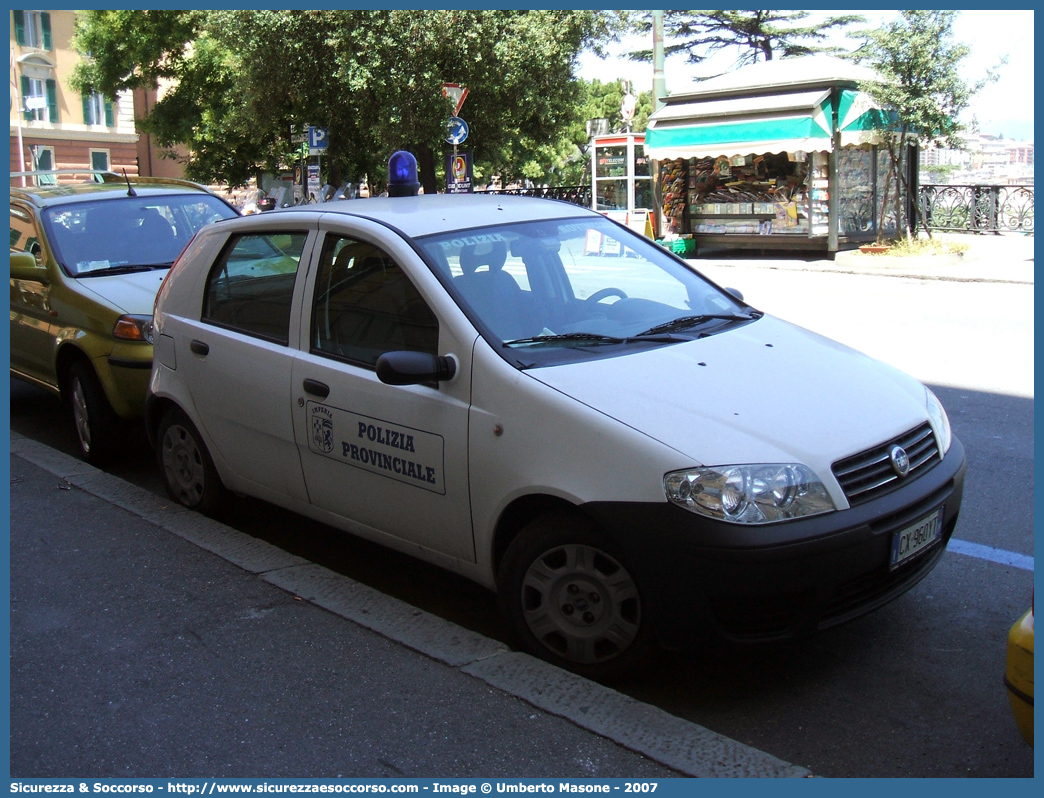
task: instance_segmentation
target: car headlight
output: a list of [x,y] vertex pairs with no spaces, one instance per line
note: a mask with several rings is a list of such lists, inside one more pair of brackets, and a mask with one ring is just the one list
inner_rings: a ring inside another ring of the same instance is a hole
[[926,403],[927,411],[933,427],[936,430],[940,455],[944,455],[950,447],[952,440],[952,434],[948,417],[941,403],[930,389],[926,388]]
[[669,501],[691,511],[714,519],[743,524],[764,524],[825,513],[836,509],[821,481],[811,470],[801,464],[752,464],[694,468],[668,473],[664,478],[665,493]]
[[116,321],[113,331],[113,337],[119,340],[142,341],[153,344],[153,317],[142,315],[123,315]]

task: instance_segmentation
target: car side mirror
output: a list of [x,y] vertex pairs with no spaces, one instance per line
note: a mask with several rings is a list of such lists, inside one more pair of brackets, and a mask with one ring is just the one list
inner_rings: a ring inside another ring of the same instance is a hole
[[456,371],[456,365],[453,357],[433,355],[429,353],[413,351],[395,351],[382,354],[376,362],[376,374],[381,381],[390,385],[407,385],[442,382],[452,379]]
[[740,301],[745,301],[742,293],[739,289],[726,287],[725,291]]
[[10,252],[10,275],[12,279],[37,282],[47,285],[49,281],[46,266],[39,263],[31,252]]

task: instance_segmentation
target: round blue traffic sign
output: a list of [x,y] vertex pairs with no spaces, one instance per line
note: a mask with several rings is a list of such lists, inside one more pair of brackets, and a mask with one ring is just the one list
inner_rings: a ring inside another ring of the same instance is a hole
[[469,130],[467,123],[461,118],[454,116],[449,118],[446,124],[446,136],[445,140],[450,144],[457,145],[466,140]]

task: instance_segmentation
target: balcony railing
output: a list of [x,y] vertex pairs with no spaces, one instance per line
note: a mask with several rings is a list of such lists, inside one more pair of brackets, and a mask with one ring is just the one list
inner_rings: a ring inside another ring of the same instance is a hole
[[961,231],[981,233],[1020,232],[1033,234],[1034,187],[1026,185],[946,185],[928,184],[920,186],[919,193],[920,210],[930,229],[944,231]]

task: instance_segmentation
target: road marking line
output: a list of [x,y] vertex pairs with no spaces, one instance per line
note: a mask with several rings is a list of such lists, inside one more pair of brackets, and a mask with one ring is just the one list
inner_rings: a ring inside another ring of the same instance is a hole
[[1034,561],[1033,557],[991,547],[958,539],[951,539],[948,544],[947,549],[956,553],[1011,566],[1032,572],[1034,571]]

